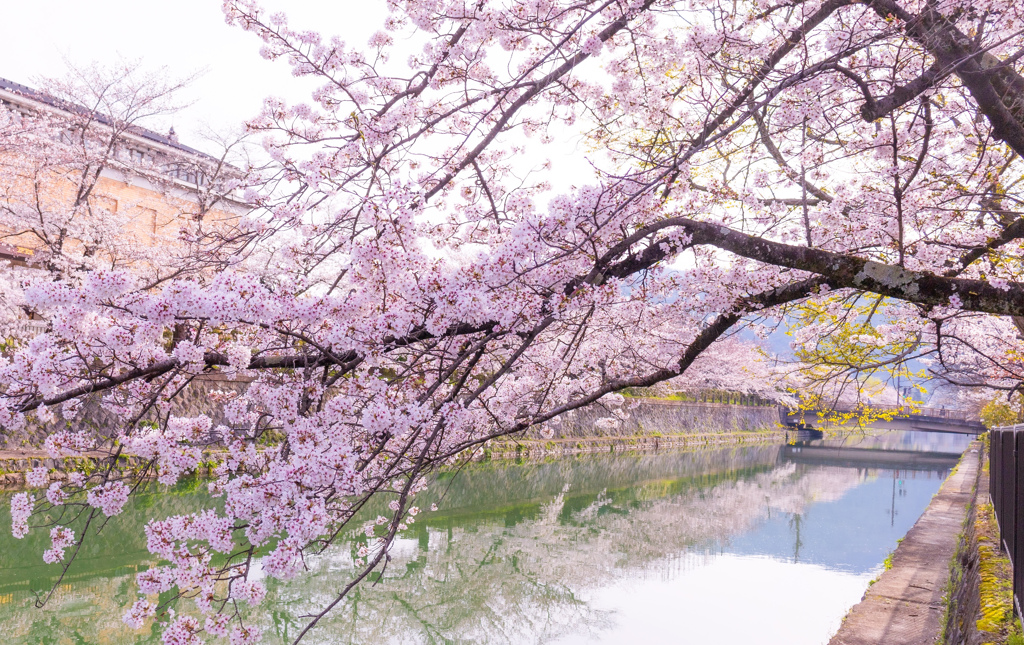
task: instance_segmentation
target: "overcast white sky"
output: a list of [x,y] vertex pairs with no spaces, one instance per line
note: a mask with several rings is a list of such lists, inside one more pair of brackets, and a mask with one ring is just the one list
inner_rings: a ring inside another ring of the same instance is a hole
[[[160,2],[132,0],[36,0],[32,2],[4,2],[4,20],[0,30],[0,77],[34,87],[40,76],[61,76],[66,69],[64,58],[76,63],[114,63],[120,58],[141,59],[149,70],[165,66],[173,76],[185,76],[200,70],[206,70],[185,96],[195,103],[174,118],[174,127],[186,144],[205,123],[220,131],[256,114],[265,95],[281,96],[292,102],[307,100],[313,83],[292,77],[285,61],[269,62],[259,56],[260,41],[256,36],[224,23],[220,0],[177,0]],[[337,34],[352,44],[363,44],[380,26],[386,11],[382,0],[263,0],[262,5],[269,10],[285,10],[293,27],[318,30],[326,35]]]
[[[67,69],[65,59],[80,66],[89,63],[114,64],[121,58],[142,60],[146,69],[166,68],[171,76],[182,77],[204,70],[183,97],[191,105],[170,120],[182,142],[201,149],[209,147],[198,134],[208,127],[222,134],[234,133],[244,120],[257,114],[263,99],[270,95],[283,97],[289,104],[307,100],[319,81],[294,78],[286,61],[267,62],[258,54],[262,43],[257,36],[225,24],[220,0],[38,0],[23,2],[4,1],[4,20],[0,27],[0,77],[36,88],[39,77],[62,76]],[[385,0],[260,0],[268,12],[284,11],[292,28],[317,30],[326,37],[338,35],[348,44],[361,47],[383,24],[386,12]],[[528,164],[534,168],[551,158],[559,181],[579,185],[593,180],[588,164],[581,163],[577,132],[566,131],[554,145],[528,147]],[[413,44],[404,52],[395,51],[394,62],[412,52]]]

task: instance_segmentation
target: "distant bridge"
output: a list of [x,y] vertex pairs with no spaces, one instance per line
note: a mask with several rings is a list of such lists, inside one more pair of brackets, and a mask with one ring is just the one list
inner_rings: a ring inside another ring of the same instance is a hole
[[924,471],[934,471],[947,470],[955,466],[961,456],[959,453],[864,448],[841,446],[813,445],[801,442],[795,445],[786,445],[782,447],[779,457],[781,461],[809,465],[839,466],[846,467]]
[[[877,419],[870,423],[871,427],[898,430],[909,430],[977,435],[988,431],[978,418],[963,411],[935,408],[900,406],[872,406],[869,412],[878,413],[893,414],[891,420]],[[785,425],[796,427],[803,425],[818,428],[827,425],[836,425],[828,417],[837,413],[854,415],[854,419],[839,425],[856,425],[859,411],[838,409],[830,411],[796,410],[779,407],[780,421]]]

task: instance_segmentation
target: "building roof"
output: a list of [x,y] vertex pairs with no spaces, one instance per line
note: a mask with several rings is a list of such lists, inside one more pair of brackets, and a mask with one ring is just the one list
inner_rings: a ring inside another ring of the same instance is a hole
[[[55,97],[30,87],[0,77],[0,89],[49,106],[67,112],[90,116],[100,122],[111,127],[114,123],[112,119],[107,115],[90,110],[82,106]],[[127,131],[136,136],[182,152],[216,162],[219,161],[210,155],[186,145],[179,143],[176,139],[139,126],[131,126]]]

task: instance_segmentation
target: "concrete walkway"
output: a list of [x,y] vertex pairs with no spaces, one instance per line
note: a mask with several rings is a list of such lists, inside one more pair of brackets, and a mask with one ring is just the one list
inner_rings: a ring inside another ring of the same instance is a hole
[[949,576],[951,563],[977,478],[981,451],[980,442],[975,441],[968,447],[955,472],[946,481],[895,552],[891,569],[883,573],[879,580],[869,588],[861,602],[851,609],[839,631],[830,641],[830,645],[933,645],[941,632],[941,620],[944,608],[943,595]]

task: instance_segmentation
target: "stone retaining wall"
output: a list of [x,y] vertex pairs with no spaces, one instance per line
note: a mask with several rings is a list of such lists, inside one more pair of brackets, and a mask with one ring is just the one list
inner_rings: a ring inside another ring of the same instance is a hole
[[778,444],[785,440],[786,432],[782,427],[757,431],[719,432],[702,432],[674,434],[591,437],[579,437],[547,440],[541,439],[506,440],[492,442],[477,453],[476,458],[493,458],[498,459],[524,457],[534,458],[541,457],[612,452],[643,452],[694,447],[751,444]]
[[[205,414],[212,418],[215,425],[223,422],[223,416],[220,411],[220,406],[209,397],[212,391],[227,391],[244,392],[248,385],[248,381],[230,380],[217,375],[201,376],[190,383],[176,399],[171,411],[175,416],[194,416]],[[59,406],[53,410],[59,419],[54,423],[94,429],[103,436],[105,428],[114,427],[119,423],[116,415],[102,406],[100,395],[95,395],[87,398],[77,416],[69,422],[61,420]],[[0,429],[0,450],[14,450],[40,448],[49,430],[40,424],[30,420],[22,430],[10,433]]]
[[[613,409],[600,402],[562,415],[559,420],[527,431],[523,436],[530,439],[576,439],[586,437],[624,437],[765,430],[777,428],[779,419],[776,407],[690,402],[654,399],[627,398],[625,404]],[[244,392],[248,382],[226,379],[216,375],[207,375],[194,380],[177,398],[171,413],[178,416],[209,415],[216,425],[223,422],[220,406],[209,397],[212,390]],[[8,434],[0,431],[0,450],[11,450],[40,448],[48,432],[39,424],[30,422],[19,432]],[[117,417],[101,405],[100,397],[96,396],[86,402],[82,410],[70,424],[91,427],[103,435],[103,429],[116,426]],[[603,427],[599,420],[615,417],[617,424],[614,428]]]
[[[649,399],[627,399],[625,404],[617,409],[610,408],[600,402],[562,415],[559,421],[541,428],[533,428],[525,435],[529,438],[570,439],[584,437],[616,437],[768,430],[777,428],[779,424],[778,408],[771,406],[751,406]],[[602,428],[598,422],[604,418],[617,418],[618,426],[610,429]]]

